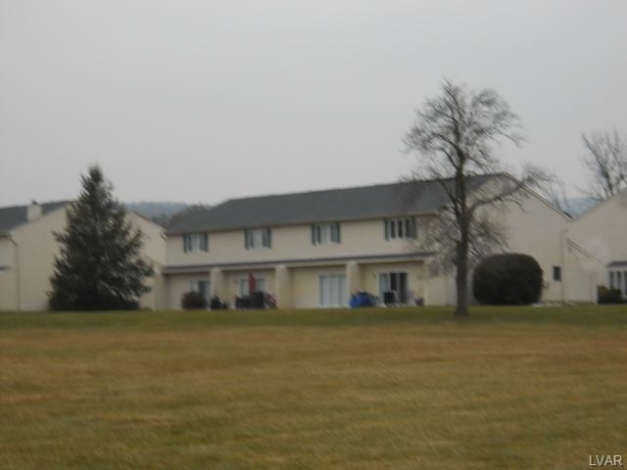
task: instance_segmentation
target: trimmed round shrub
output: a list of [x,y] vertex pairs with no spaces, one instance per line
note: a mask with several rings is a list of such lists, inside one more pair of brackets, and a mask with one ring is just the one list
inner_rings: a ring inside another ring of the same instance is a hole
[[541,296],[543,272],[536,260],[529,255],[510,253],[489,256],[481,262],[474,272],[473,279],[473,293],[477,301],[482,304],[495,305],[525,305],[537,302]]
[[199,292],[195,291],[189,291],[184,293],[182,297],[181,304],[182,308],[187,310],[198,309],[205,309],[207,306],[207,302],[203,294]]

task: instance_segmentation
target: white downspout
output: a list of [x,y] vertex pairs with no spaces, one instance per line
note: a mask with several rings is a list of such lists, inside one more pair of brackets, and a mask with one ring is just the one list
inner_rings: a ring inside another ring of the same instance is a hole
[[9,233],[8,238],[14,246],[15,273],[15,278],[16,300],[16,306],[18,311],[21,311],[21,300],[20,277],[19,252],[19,247],[17,243],[14,239]]

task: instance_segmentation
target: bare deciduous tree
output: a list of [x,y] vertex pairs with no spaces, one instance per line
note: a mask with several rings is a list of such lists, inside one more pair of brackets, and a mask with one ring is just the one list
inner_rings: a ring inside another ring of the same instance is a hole
[[627,187],[627,146],[616,129],[611,132],[598,132],[587,135],[582,133],[582,141],[587,154],[582,159],[592,181],[588,190],[588,195],[598,201],[608,198]]
[[491,90],[472,91],[466,87],[445,80],[440,96],[426,101],[422,109],[416,111],[416,121],[404,138],[407,148],[419,155],[419,166],[407,180],[418,182],[426,179],[435,180],[445,192],[448,202],[430,228],[432,248],[439,253],[440,259],[454,266],[457,298],[455,315],[468,315],[468,277],[473,264],[481,259],[496,246],[501,246],[506,242],[504,232],[485,209],[502,202],[515,201],[519,203],[526,193],[520,190],[547,178],[538,168],[528,167],[520,178],[516,179],[504,173],[500,162],[494,153],[493,145],[507,139],[518,145],[522,142],[521,127],[517,116],[497,93]]
[[575,211],[568,194],[567,186],[564,181],[555,174],[546,172],[542,181],[538,182],[537,187],[539,194],[556,207],[567,215],[572,216]]

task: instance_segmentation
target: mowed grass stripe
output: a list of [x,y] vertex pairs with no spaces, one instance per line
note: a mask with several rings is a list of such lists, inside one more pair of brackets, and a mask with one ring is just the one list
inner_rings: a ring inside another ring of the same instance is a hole
[[457,318],[452,315],[451,309],[447,307],[338,309],[294,310],[280,310],[172,311],[89,312],[80,314],[60,312],[0,312],[0,329],[11,328],[66,328],[74,329],[111,327],[116,328],[184,329],[209,324],[214,327],[293,326],[307,327],[312,326],[348,327],[357,326],[385,326],[397,323],[426,324],[458,322],[473,323],[517,323],[581,325],[597,326],[604,325],[615,325],[626,327],[625,321],[627,306],[619,305],[591,305],[572,307],[473,307],[469,317]]
[[588,454],[627,453],[627,312],[621,307],[540,308],[477,308],[468,319],[455,320],[448,309],[384,309],[360,311],[264,312],[162,312],[78,314],[0,314],[0,468],[22,469],[197,468],[334,468],[338,469],[413,468],[588,468]]

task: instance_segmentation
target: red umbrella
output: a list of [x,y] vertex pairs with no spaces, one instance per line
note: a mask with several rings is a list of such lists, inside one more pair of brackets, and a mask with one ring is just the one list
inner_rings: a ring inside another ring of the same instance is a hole
[[249,276],[249,295],[256,291],[256,281],[253,273],[250,273]]

